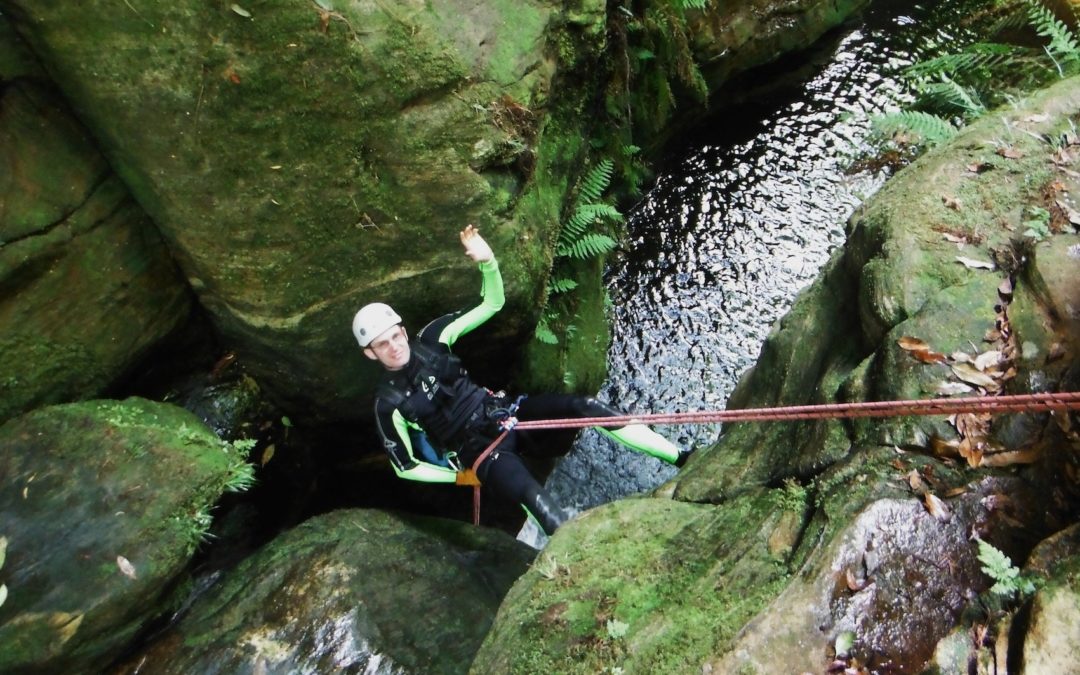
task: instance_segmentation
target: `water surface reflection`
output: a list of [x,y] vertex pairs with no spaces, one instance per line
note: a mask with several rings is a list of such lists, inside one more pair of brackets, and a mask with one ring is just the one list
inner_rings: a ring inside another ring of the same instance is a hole
[[[971,2],[943,2],[927,8],[899,2],[878,2],[855,24],[831,38],[821,50],[797,59],[808,73],[801,81],[781,84],[753,102],[723,109],[688,134],[645,198],[630,212],[626,255],[612,262],[607,280],[612,302],[613,343],[609,356],[609,378],[600,396],[634,413],[722,409],[740,374],[752,365],[772,324],[789,309],[796,294],[812,282],[833,251],[844,242],[844,223],[858,204],[881,186],[885,176],[845,171],[869,134],[868,114],[895,109],[907,99],[897,75],[902,67],[969,38],[957,29]],[[592,430],[582,432],[571,454],[559,462],[547,485],[566,503],[582,509],[655,487],[675,473],[673,468],[615,447]],[[707,446],[717,438],[719,426],[666,427],[657,430],[681,445]]]

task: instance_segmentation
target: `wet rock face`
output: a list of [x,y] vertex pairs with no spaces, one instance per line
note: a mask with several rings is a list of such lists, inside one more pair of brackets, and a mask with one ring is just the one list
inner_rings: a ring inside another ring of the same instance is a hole
[[7,672],[95,671],[113,658],[144,622],[162,612],[162,594],[183,570],[209,523],[209,509],[221,496],[241,461],[190,413],[171,405],[130,398],[124,402],[94,401],[43,408],[0,425],[0,536],[8,540],[2,574],[9,596],[0,608],[0,670]]
[[478,529],[462,523],[362,510],[343,510],[310,519],[267,545],[199,597],[184,617],[151,646],[115,672],[300,672],[465,673],[507,589],[528,565],[535,551],[499,532]]
[[36,406],[98,395],[155,343],[186,318],[191,306],[191,297],[153,225],[100,155],[89,135],[54,94],[34,78],[6,82],[0,91],[0,165],[6,167],[0,178],[0,381],[0,421]]
[[[514,307],[531,307],[546,275],[547,243],[561,200],[553,200],[542,214],[516,211],[531,173],[517,160],[536,149],[555,66],[545,50],[555,7],[550,3],[334,3],[331,11],[315,3],[224,4],[209,11],[201,1],[115,10],[103,3],[44,3],[5,1],[4,12],[40,57],[125,182],[169,242],[188,281],[228,343],[240,349],[253,375],[281,399],[314,403],[328,416],[359,417],[357,395],[368,393],[374,377],[348,329],[353,313],[366,302],[390,299],[412,326],[476,300],[478,278],[457,244],[457,231],[475,222],[499,251]],[[529,319],[531,310],[503,316],[503,333],[512,334]]]
[[[1051,610],[1071,617],[1074,542],[1065,538],[1049,557],[1061,560],[1054,589],[1036,599],[1029,622],[1016,613],[1020,599],[990,601],[996,581],[1011,576],[986,564],[978,538],[1020,565],[1041,540],[1076,523],[1080,490],[1080,417],[1058,411],[1001,416],[982,414],[727,425],[716,448],[702,450],[653,498],[633,499],[588,512],[560,528],[534,567],[513,589],[476,662],[488,670],[588,672],[614,668],[661,672],[921,672],[933,663],[985,664],[1022,648],[1042,649],[1068,628],[1050,618]],[[1074,225],[1055,219],[1056,232],[1036,243],[1015,241],[1026,208],[1060,199],[1080,167],[1080,155],[1051,156],[1055,149],[1038,139],[1068,132],[1080,107],[1080,80],[1074,77],[969,128],[950,146],[938,148],[896,176],[851,218],[849,241],[773,330],[758,361],[729,400],[729,408],[924,398],[940,395],[1076,391],[1078,372],[1075,322]],[[1002,116],[1028,133],[1016,134],[1008,157],[996,154]],[[911,338],[924,340],[939,356],[911,354]],[[632,569],[633,584],[612,583],[608,577],[621,569]],[[530,649],[540,632],[562,638]],[[990,162],[995,169],[975,174],[967,167]],[[946,207],[942,194],[965,206]]]

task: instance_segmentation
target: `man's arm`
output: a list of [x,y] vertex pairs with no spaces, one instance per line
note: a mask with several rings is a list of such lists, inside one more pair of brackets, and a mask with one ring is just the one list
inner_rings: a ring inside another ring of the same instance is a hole
[[481,303],[468,311],[445,315],[431,322],[422,329],[418,335],[422,340],[439,342],[451,346],[461,337],[484,323],[503,307],[505,300],[503,282],[498,264],[490,247],[473,225],[469,225],[459,235],[467,256],[478,263],[482,274]]
[[375,416],[377,430],[397,476],[404,479],[433,483],[455,483],[458,475],[455,470],[417,460],[414,455],[405,420],[398,410],[378,397],[375,403]]

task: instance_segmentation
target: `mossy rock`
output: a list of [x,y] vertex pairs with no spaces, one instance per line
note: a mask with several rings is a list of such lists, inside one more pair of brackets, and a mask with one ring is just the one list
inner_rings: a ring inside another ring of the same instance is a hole
[[7,538],[6,560],[0,574],[9,594],[0,611],[0,671],[90,672],[101,667],[129,641],[142,624],[164,610],[162,598],[190,559],[209,523],[209,513],[243,462],[193,415],[175,406],[136,399],[121,401],[89,401],[39,409],[0,425],[0,472],[6,478],[0,486],[0,536]]
[[193,603],[189,611],[156,642],[115,672],[189,673],[194,672],[336,672],[465,673],[508,587],[526,568],[536,551],[499,531],[476,528],[465,523],[352,508],[317,516],[282,534],[236,568]]
[[508,290],[508,307],[486,337],[519,338],[531,331],[542,296],[569,178],[566,166],[580,161],[584,148],[579,127],[549,125],[556,63],[546,48],[562,5],[538,0],[528,2],[417,4],[402,2],[370,3],[252,2],[214,5],[188,1],[117,8],[108,3],[10,2],[4,10],[98,140],[113,166],[165,236],[189,282],[226,342],[274,399],[333,418],[360,418],[377,373],[360,354],[349,328],[352,314],[367,301],[391,301],[412,327],[478,301],[479,277],[458,244],[457,232],[474,222],[498,252]]
[[0,374],[0,421],[35,407],[99,395],[155,344],[188,317],[192,299],[157,231],[111,170],[84,129],[51,90],[33,79],[22,79],[0,90],[0,163],[11,169],[0,178],[0,199],[5,205],[0,221]]

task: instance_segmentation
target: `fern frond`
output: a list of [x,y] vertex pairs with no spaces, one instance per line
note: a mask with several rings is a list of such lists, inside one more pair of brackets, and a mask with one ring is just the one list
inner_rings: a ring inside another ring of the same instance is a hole
[[959,111],[970,118],[977,117],[985,113],[986,108],[975,91],[961,85],[947,75],[942,72],[936,82],[923,82],[916,85],[921,98],[934,102],[937,107],[950,107]]
[[617,246],[617,242],[607,235],[596,233],[591,233],[583,236],[572,244],[558,247],[557,255],[583,260],[603,255],[611,251]]
[[1075,67],[1080,61],[1080,43],[1067,25],[1055,16],[1051,10],[1036,0],[1026,0],[1029,21],[1039,36],[1049,39],[1049,43],[1046,48],[1048,54],[1056,61],[1064,61]]
[[708,0],[673,0],[674,4],[681,9],[704,9],[708,4]]
[[996,43],[975,43],[956,53],[944,54],[909,66],[904,72],[906,76],[915,78],[926,77],[931,78],[943,73],[955,76],[968,74],[975,71],[996,69],[1009,66],[1018,55],[1027,51],[1015,46]]
[[604,158],[583,177],[580,185],[577,203],[586,204],[598,202],[609,185],[615,165],[611,159]]
[[534,333],[537,340],[542,343],[552,345],[558,344],[558,337],[548,326],[546,322],[541,322],[536,327]]
[[575,280],[567,278],[560,278],[558,279],[551,279],[549,280],[547,289],[549,294],[562,293],[573,290],[578,287],[578,283]]
[[937,144],[949,139],[957,133],[957,129],[945,119],[931,114],[919,111],[903,111],[872,118],[872,124],[877,132],[887,136],[899,133],[913,133],[919,136],[927,143],[932,145]]

